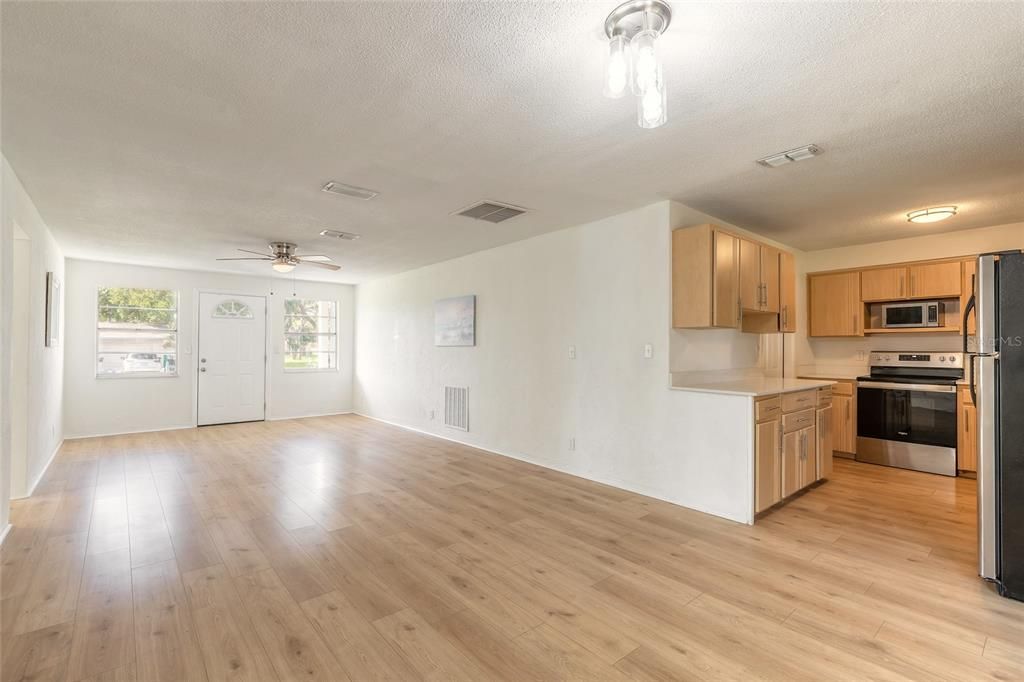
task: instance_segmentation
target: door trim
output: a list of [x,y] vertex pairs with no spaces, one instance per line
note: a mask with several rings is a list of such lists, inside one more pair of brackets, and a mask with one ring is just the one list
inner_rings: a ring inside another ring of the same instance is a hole
[[208,294],[232,296],[245,296],[264,299],[265,303],[264,308],[265,319],[264,330],[264,347],[265,351],[264,372],[264,405],[262,422],[268,420],[268,407],[270,403],[270,360],[271,356],[270,303],[270,298],[267,294],[253,293],[238,290],[201,288],[193,290],[193,300],[192,313],[193,317],[189,374],[193,382],[193,388],[191,392],[192,409],[191,414],[192,428],[199,428],[199,365],[198,358],[200,334],[200,302],[201,294]]

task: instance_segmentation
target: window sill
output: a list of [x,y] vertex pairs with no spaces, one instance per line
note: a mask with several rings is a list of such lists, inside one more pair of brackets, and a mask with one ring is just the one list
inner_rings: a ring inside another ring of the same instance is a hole
[[117,374],[113,373],[107,374],[96,374],[95,378],[99,380],[128,379],[161,379],[176,378],[180,375],[177,373],[168,373],[155,372],[151,373],[135,373]]

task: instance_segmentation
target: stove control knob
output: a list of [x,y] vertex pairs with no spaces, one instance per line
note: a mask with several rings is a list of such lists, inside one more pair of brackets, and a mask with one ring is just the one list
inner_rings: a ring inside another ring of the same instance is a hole
[[938,360],[940,361],[938,362],[944,362],[946,361],[946,357],[944,356],[939,356]]

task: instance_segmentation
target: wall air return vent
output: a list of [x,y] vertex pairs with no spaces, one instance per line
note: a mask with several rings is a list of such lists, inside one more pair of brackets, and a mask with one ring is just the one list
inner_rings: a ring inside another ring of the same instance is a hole
[[464,431],[469,431],[468,422],[468,387],[444,386],[444,426]]
[[378,196],[379,192],[368,189],[332,181],[326,183],[321,189],[325,192],[347,196],[364,200],[368,200]]
[[493,223],[499,223],[526,213],[527,209],[490,201],[483,201],[462,210],[458,211],[454,214]]

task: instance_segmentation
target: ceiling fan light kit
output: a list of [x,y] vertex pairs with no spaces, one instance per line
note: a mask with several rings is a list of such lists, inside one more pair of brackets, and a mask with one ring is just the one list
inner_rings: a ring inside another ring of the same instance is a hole
[[287,273],[293,270],[297,265],[309,265],[333,271],[341,270],[340,266],[327,262],[331,260],[329,256],[317,254],[309,255],[296,254],[296,244],[289,242],[272,242],[268,245],[269,253],[264,253],[242,249],[237,250],[241,252],[255,255],[255,257],[218,258],[217,261],[263,261],[270,262],[273,270],[280,273]]
[[658,40],[670,24],[672,15],[670,6],[663,0],[631,0],[618,7],[609,14],[605,23],[605,32],[609,39],[605,65],[604,95],[612,99],[622,98],[628,89],[636,96],[638,125],[643,128],[656,128],[667,123],[667,90],[661,61],[658,54]]

